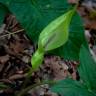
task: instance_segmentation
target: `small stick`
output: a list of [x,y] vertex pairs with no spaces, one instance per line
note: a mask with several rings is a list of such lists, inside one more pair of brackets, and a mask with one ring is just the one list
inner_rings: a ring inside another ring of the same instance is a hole
[[0,36],[0,38],[1,38],[11,35],[19,33],[25,30],[23,29],[19,30],[18,30],[14,32],[3,35]]
[[28,87],[22,90],[18,93],[15,94],[18,96],[24,96],[24,94],[30,90],[36,88],[34,87],[40,86],[46,84],[54,84],[58,81],[52,81],[48,80],[50,81],[45,81],[32,85],[28,86]]

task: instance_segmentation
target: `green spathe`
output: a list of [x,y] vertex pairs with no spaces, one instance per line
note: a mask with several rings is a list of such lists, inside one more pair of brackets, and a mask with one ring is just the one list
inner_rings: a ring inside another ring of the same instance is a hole
[[38,49],[32,57],[31,60],[32,68],[34,71],[38,69],[38,68],[42,63],[44,56],[44,52],[39,50]]
[[44,29],[41,33],[39,37],[38,47],[41,48],[43,47],[45,50],[46,51],[52,50],[57,48],[61,46],[67,42],[69,34],[69,27],[73,13],[74,13],[74,9],[72,10],[71,10],[59,17],[53,21],[46,27]]
[[31,60],[32,68],[33,70],[37,70],[41,64],[43,60],[45,52],[51,50],[52,50],[61,46],[66,43],[68,39],[69,33],[68,31],[71,20],[72,17],[75,11],[75,8],[71,10],[59,17],[53,21],[46,27],[44,29],[41,33],[39,37],[38,45],[38,49],[37,50],[33,56]]

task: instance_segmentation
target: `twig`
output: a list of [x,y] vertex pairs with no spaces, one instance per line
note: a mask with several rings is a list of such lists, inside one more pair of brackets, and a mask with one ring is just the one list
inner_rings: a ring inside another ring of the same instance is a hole
[[25,30],[23,29],[19,30],[16,30],[18,31],[13,32],[0,36],[0,38],[1,38],[11,35],[19,33]]
[[31,85],[19,92],[16,96],[22,96],[30,90],[38,86],[46,84],[55,84],[57,82],[55,81],[43,81],[45,82],[41,82],[37,84]]
[[18,79],[25,78],[27,74],[16,74],[8,78],[10,80],[14,80]]

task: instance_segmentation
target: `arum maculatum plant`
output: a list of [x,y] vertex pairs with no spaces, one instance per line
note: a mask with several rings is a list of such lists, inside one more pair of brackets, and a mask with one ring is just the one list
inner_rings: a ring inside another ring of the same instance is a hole
[[69,34],[69,28],[71,20],[76,10],[76,5],[74,8],[65,13],[61,16],[51,22],[48,26],[44,28],[39,37],[38,45],[38,49],[37,50],[34,54],[31,59],[32,69],[33,70],[35,71],[36,70],[39,68],[40,64],[42,64],[43,58],[44,58],[44,54],[48,51],[55,49],[61,46],[67,42]]

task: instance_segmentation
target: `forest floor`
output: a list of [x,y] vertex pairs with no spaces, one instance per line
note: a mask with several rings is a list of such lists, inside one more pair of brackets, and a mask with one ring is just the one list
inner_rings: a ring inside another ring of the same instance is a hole
[[[0,82],[2,82],[7,85],[12,86],[12,88],[0,91],[0,96],[14,96],[14,92],[20,90],[22,83],[26,77],[26,74],[31,66],[30,65],[30,60],[31,56],[35,51],[37,46],[32,43],[27,37],[24,33],[24,29],[22,29],[20,25],[16,19],[12,14],[8,14],[5,18],[4,23],[0,28]],[[43,64],[38,71],[34,72],[33,73],[30,79],[28,84],[34,84],[39,82],[43,80],[60,80],[65,78],[68,76],[72,77],[73,79],[77,80],[80,78],[76,69],[79,62],[73,61],[67,61],[57,56],[52,56],[46,55]],[[96,48],[95,44],[96,38],[96,14],[94,15],[93,16],[91,12],[95,10],[96,12],[96,5],[94,9],[93,5],[89,6],[91,5],[88,3],[82,3],[78,8],[78,10],[77,10],[82,17],[83,17],[85,29],[85,34],[90,46],[92,55],[94,55],[95,57],[96,52]],[[57,96],[59,95],[50,92],[49,90],[49,86],[48,85],[44,85],[29,91],[29,94],[24,95],[27,96]],[[69,3],[76,3],[75,0],[69,0]]]

